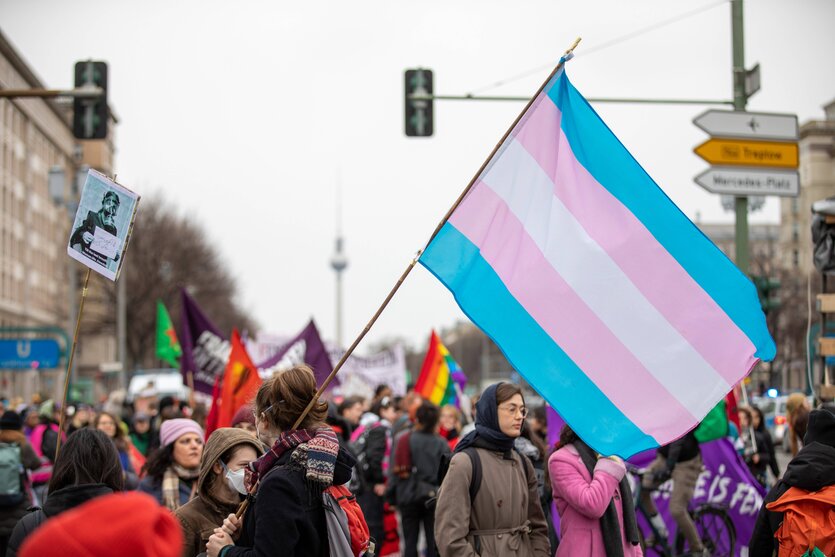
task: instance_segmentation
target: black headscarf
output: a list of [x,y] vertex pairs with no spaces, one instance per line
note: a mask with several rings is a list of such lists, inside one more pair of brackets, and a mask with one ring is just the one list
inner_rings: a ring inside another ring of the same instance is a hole
[[501,431],[498,419],[498,404],[496,396],[496,390],[501,383],[496,383],[485,389],[476,406],[476,416],[475,429],[459,441],[454,452],[458,453],[471,446],[504,453],[505,458],[511,458],[511,452],[514,447],[515,438],[507,435]]
[[[621,527],[619,523],[614,499],[611,499],[599,521],[603,538],[605,552],[608,557],[623,557],[624,553],[621,538]],[[619,483],[623,521],[623,529],[626,540],[634,546],[638,545],[640,540],[631,490],[628,479],[624,476]],[[592,476],[598,459],[597,453],[582,440],[578,438],[572,442],[587,469]]]

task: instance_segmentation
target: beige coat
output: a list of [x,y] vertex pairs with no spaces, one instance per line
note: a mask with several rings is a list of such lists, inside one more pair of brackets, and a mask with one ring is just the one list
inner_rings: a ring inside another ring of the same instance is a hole
[[[468,454],[460,453],[454,455],[439,493],[435,516],[435,538],[441,557],[551,557],[545,518],[539,502],[537,479],[529,460],[512,451],[512,460],[503,459],[503,454],[478,448],[478,452],[482,463],[482,482],[472,506],[468,492],[473,469]],[[480,553],[476,553],[476,546],[480,543]],[[527,475],[522,466],[528,467]]]

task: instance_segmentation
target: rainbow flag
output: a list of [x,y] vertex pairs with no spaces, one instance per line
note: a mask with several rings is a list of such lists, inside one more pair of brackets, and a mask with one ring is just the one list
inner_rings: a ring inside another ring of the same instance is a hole
[[691,223],[637,162],[567,78],[562,64],[523,114],[462,201],[419,259],[452,293],[463,311],[501,348],[510,362],[590,446],[602,453],[628,457],[643,450],[671,442],[693,428],[760,360],[772,360],[776,352],[753,283]]
[[433,329],[431,334],[427,353],[415,386],[415,391],[424,398],[439,406],[449,404],[460,405],[459,396],[467,379],[457,362],[452,357]]

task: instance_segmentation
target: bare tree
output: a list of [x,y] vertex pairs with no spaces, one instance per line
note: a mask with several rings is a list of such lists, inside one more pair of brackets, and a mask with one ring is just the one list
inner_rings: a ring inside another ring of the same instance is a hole
[[[185,288],[219,329],[228,335],[233,327],[255,333],[255,322],[245,314],[238,303],[235,280],[201,226],[185,216],[181,215],[161,197],[150,197],[141,201],[120,281],[126,280],[127,310],[127,353],[129,369],[136,367],[155,367],[158,363],[155,356],[156,300],[163,300],[171,315],[179,337],[182,333],[181,326],[180,289]],[[116,288],[111,285],[104,285],[94,290],[104,303],[95,306],[112,308],[106,314],[85,316],[85,330],[93,332],[95,328],[115,327]]]

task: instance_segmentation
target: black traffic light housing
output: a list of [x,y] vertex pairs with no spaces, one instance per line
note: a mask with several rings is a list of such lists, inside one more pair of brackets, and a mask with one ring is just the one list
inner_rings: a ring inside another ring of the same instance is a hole
[[76,89],[93,86],[100,87],[104,93],[98,97],[75,97],[73,103],[73,134],[76,138],[85,140],[94,139],[104,139],[107,135],[109,112],[107,100],[107,92],[108,68],[106,62],[96,61],[80,61],[75,64],[74,85]]
[[781,282],[778,278],[763,276],[753,276],[752,281],[756,286],[762,309],[766,314],[781,307],[781,303],[778,292],[781,286]]
[[433,99],[413,99],[412,95],[429,96],[433,95],[433,71],[426,69],[413,69],[405,71],[405,134],[410,137],[428,137],[433,135]]

